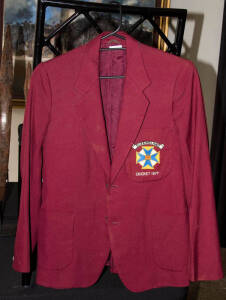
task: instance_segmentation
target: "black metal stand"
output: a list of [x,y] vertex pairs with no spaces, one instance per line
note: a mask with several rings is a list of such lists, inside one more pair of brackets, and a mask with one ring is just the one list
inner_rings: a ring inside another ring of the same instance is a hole
[[[53,37],[60,33],[66,26],[76,19],[79,15],[83,14],[93,27],[96,29],[97,33],[102,33],[103,31],[99,26],[95,20],[90,14],[90,12],[99,12],[118,13],[118,7],[114,4],[93,3],[80,1],[66,0],[38,0],[36,22],[35,43],[33,65],[33,70],[41,61],[43,47],[47,46],[54,54],[56,56],[61,54],[60,51],[53,46],[50,41]],[[180,56],[181,52],[183,38],[186,19],[187,14],[187,10],[183,9],[174,9],[158,8],[134,6],[130,6],[122,5],[122,14],[136,15],[140,16],[139,20],[134,23],[127,32],[129,34],[133,32],[138,26],[146,20],[148,20],[164,41],[167,44],[168,48],[167,52]],[[62,23],[59,27],[54,30],[46,37],[44,35],[44,30],[46,10],[48,6],[64,8],[74,9],[75,13]],[[175,37],[175,40],[172,44],[156,22],[155,17],[165,16],[177,18],[178,20]],[[31,273],[22,273],[22,286],[26,287],[30,286]],[[21,183],[19,180],[19,186]],[[20,186],[19,188],[19,194],[20,192]]]
[[[41,61],[42,53],[42,47],[47,46],[56,55],[62,54],[51,44],[50,39],[60,32],[69,24],[76,19],[79,15],[83,14],[90,23],[96,30],[100,34],[103,30],[98,25],[95,20],[90,14],[90,12],[103,12],[118,13],[118,7],[114,4],[95,3],[69,0],[61,1],[63,0],[38,0],[36,29],[35,44],[33,67],[35,68]],[[132,15],[139,15],[140,19],[131,26],[128,32],[130,34],[142,23],[146,20],[148,20],[168,46],[168,52],[172,53],[179,56],[181,52],[184,31],[187,13],[187,10],[183,9],[178,9],[156,8],[150,7],[130,6],[122,5],[122,13]],[[57,28],[46,37],[44,35],[44,28],[46,7],[51,6],[63,8],[74,9],[75,13],[66,20]],[[174,17],[178,19],[178,25],[174,43],[171,43],[155,21],[155,17],[159,17],[164,16]]]

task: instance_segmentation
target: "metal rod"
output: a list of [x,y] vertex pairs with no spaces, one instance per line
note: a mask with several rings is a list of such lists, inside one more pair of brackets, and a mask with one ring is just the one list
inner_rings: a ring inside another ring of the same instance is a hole
[[101,79],[109,78],[107,79],[111,78],[109,79],[114,78],[123,78],[126,76],[99,76],[100,80]]
[[185,20],[187,19],[179,18],[178,20],[177,31],[175,40],[176,50],[176,55],[179,56],[181,55],[181,51],[183,39],[184,32],[185,26]]
[[116,3],[118,5],[119,9],[120,21],[119,25],[114,31],[109,33],[106,35],[101,37],[101,39],[104,39],[110,36],[114,36],[113,35],[117,36],[122,39],[125,40],[125,37],[118,34],[116,33],[121,29],[122,21],[122,6],[120,2],[118,1],[113,1],[110,3]]
[[69,24],[81,14],[81,12],[77,12],[72,15],[59,26],[48,35],[49,36],[45,38],[45,43],[51,39],[53,37],[60,31],[64,28]]
[[159,34],[169,47],[176,51],[174,44],[173,45],[161,30],[159,27],[152,18],[148,18],[148,19],[154,28]]
[[49,40],[46,44],[45,42],[46,47],[47,45],[49,49],[57,56],[61,54],[50,42]]
[[103,31],[101,29],[95,21],[89,14],[89,12],[85,12],[87,11],[83,12],[84,15],[90,23],[91,24],[92,24],[95,29],[96,29],[98,33],[100,33]]
[[115,50],[126,50],[126,48],[124,47],[120,48],[101,48],[98,50],[103,51],[112,50],[110,51]]
[[132,25],[129,29],[128,33],[133,32],[138,26],[144,22],[146,18],[144,16],[140,16],[142,17]]
[[34,69],[41,60],[42,56],[42,50],[44,43],[44,30],[45,18],[45,14],[46,6],[44,5],[42,0],[38,0],[36,18],[36,26],[35,39],[34,50],[33,69]]
[[[45,4],[49,6],[59,7],[70,8],[74,8],[78,7],[79,9],[91,11],[108,12],[114,12],[118,13],[118,8],[115,4],[97,3],[80,1],[70,0],[42,0],[43,5]],[[187,10],[185,9],[160,8],[148,7],[135,6],[131,6],[123,5],[123,12],[136,15],[139,14],[147,16],[153,15],[154,16],[162,16],[181,17],[186,16]]]

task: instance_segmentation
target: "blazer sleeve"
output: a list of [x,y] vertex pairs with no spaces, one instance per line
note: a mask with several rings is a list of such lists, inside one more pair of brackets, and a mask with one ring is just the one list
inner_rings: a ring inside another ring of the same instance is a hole
[[190,281],[209,280],[215,280],[223,278],[223,273],[221,259],[215,203],[212,174],[209,151],[209,140],[206,121],[204,102],[199,75],[195,66],[191,61],[186,60],[185,66],[180,71],[175,82],[173,98],[173,111],[174,119],[181,141],[182,146],[186,150],[188,169],[186,183],[189,188],[187,194],[187,204],[189,216],[190,254],[189,271]]
[[37,239],[37,235],[38,215],[41,202],[42,176],[42,146],[50,118],[51,104],[51,91],[48,76],[44,68],[45,63],[41,62],[34,70],[32,73],[26,103],[22,133],[20,160],[21,184],[20,207],[16,234],[14,246],[13,269],[19,272],[30,272],[31,268],[30,264],[31,260],[31,256],[35,248]]

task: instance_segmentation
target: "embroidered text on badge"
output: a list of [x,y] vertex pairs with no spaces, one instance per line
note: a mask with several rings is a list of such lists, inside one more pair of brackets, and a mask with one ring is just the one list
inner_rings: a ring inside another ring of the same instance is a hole
[[139,146],[146,145],[152,145],[156,146],[161,149],[163,149],[164,145],[165,144],[160,144],[156,142],[150,141],[145,141],[135,144],[133,144],[132,147],[133,149],[137,149]]

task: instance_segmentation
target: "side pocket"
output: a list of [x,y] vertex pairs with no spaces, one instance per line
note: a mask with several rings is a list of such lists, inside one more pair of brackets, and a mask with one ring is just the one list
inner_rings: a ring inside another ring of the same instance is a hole
[[57,270],[65,268],[72,262],[73,254],[74,225],[74,215],[70,213],[65,213],[53,210],[41,209],[39,217],[38,237],[37,254],[37,264],[42,268],[53,270]]
[[161,215],[157,215],[153,216],[151,221],[152,225],[152,242],[153,258],[155,262],[160,268],[175,271],[182,271],[188,263],[189,253],[189,239],[188,218],[186,213],[180,213],[182,214],[168,215],[167,214]]

